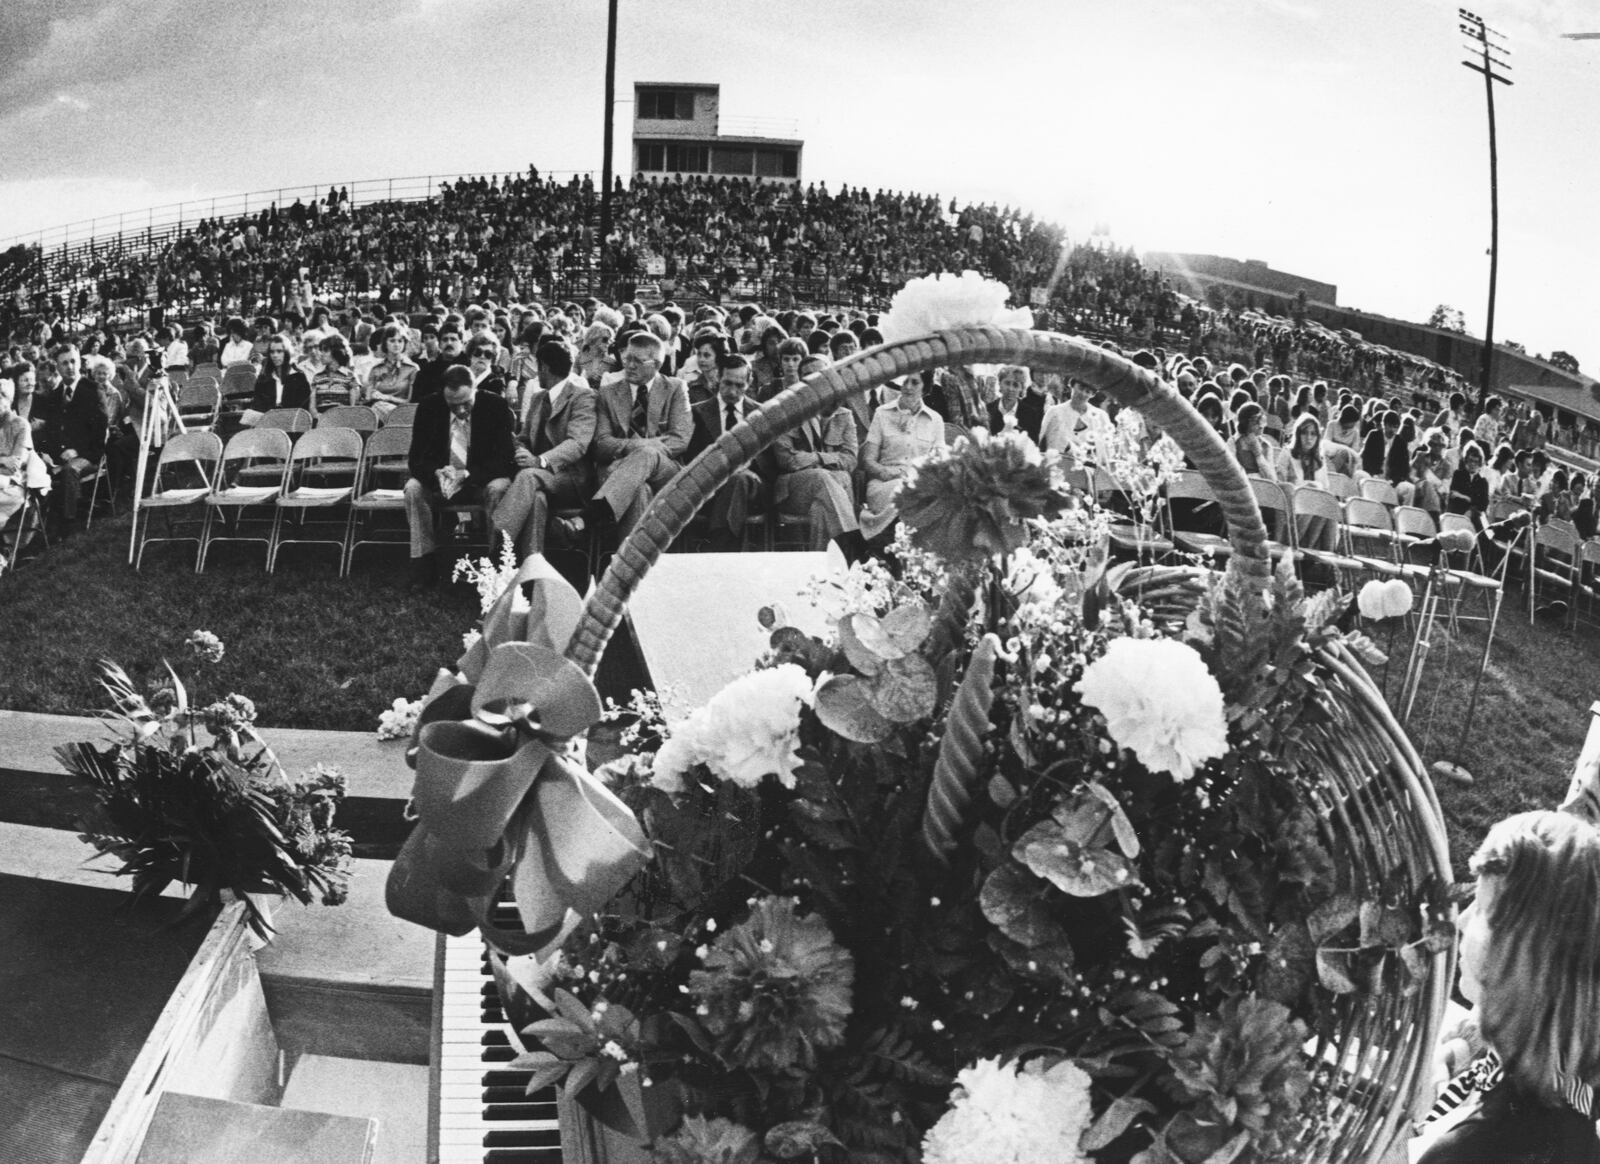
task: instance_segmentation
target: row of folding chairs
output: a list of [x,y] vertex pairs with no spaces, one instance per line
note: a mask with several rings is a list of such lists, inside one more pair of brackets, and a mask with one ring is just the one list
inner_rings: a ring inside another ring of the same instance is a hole
[[[1482,593],[1497,613],[1507,567],[1505,560],[1486,561],[1476,537],[1469,553],[1440,555],[1435,573],[1432,559],[1418,560],[1420,549],[1443,529],[1458,528],[1477,533],[1467,515],[1444,514],[1438,523],[1426,510],[1408,506],[1391,507],[1367,497],[1353,496],[1342,500],[1330,490],[1306,484],[1290,489],[1260,476],[1249,480],[1269,533],[1268,550],[1275,562],[1288,555],[1302,573],[1310,563],[1352,588],[1359,577],[1405,578],[1421,585],[1431,580],[1452,592],[1452,618],[1466,592]],[[1181,551],[1220,561],[1232,553],[1232,545],[1224,535],[1180,526],[1174,515],[1173,502],[1189,502],[1197,512],[1216,503],[1216,495],[1202,474],[1191,470],[1178,472],[1166,487],[1166,497],[1153,525],[1141,526],[1127,520],[1112,526],[1112,543],[1117,549],[1143,560],[1161,560]],[[1121,489],[1103,469],[1081,469],[1069,474],[1070,482],[1106,501]],[[1315,531],[1314,541],[1304,536]]]
[[[146,547],[153,542],[196,542],[196,572],[203,572],[212,546],[222,541],[264,543],[268,573],[274,571],[283,545],[327,545],[339,549],[340,575],[347,574],[356,549],[364,544],[405,544],[401,537],[361,537],[363,522],[383,512],[404,512],[404,484],[412,432],[409,426],[385,426],[366,436],[355,429],[324,425],[304,431],[296,442],[285,429],[256,427],[238,432],[224,444],[216,433],[194,432],[175,435],[162,447],[150,496],[140,502],[137,517],[135,569],[140,568]],[[270,530],[250,534],[243,529],[246,510],[272,508]],[[186,510],[199,527],[187,533],[178,529]],[[154,536],[150,527],[159,514],[166,532]],[[334,515],[327,521],[310,521],[317,512]],[[181,473],[188,477],[182,484],[173,480]]]

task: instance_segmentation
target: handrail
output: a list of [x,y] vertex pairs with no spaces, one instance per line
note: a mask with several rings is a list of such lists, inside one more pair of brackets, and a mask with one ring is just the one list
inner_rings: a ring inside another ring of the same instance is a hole
[[[181,201],[29,231],[0,239],[0,252],[20,244],[36,243],[40,248],[94,240],[102,230],[120,235],[128,231],[142,231],[219,217],[235,218],[247,213],[257,213],[275,203],[283,210],[295,200],[324,199],[330,186],[349,190],[351,206],[383,201],[420,201],[434,196],[440,183],[469,178],[506,179],[524,176],[528,171],[479,171],[323,182]],[[593,176],[593,170],[566,170],[562,171],[540,171],[541,180]]]

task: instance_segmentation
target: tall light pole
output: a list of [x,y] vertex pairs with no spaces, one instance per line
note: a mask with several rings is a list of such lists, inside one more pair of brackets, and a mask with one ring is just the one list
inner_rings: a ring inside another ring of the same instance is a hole
[[611,231],[612,221],[612,161],[614,126],[614,102],[618,0],[609,0],[606,56],[601,207],[600,246],[603,261],[603,249]]
[[[1498,259],[1498,203],[1497,154],[1494,97],[1494,83],[1512,85],[1511,81],[1498,73],[1497,69],[1509,71],[1511,67],[1505,59],[1510,53],[1503,45],[1504,37],[1488,27],[1481,17],[1464,9],[1458,9],[1461,32],[1468,37],[1468,50],[1480,56],[1480,61],[1464,60],[1464,66],[1484,75],[1487,104],[1490,171],[1491,219],[1490,271],[1483,356],[1478,406],[1482,410],[1491,390],[1494,353],[1494,328]],[[1491,43],[1491,37],[1502,44]]]

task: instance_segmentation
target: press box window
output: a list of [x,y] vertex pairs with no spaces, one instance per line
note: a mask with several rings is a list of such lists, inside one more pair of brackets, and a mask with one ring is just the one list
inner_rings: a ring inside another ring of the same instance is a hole
[[660,89],[642,89],[638,91],[636,118],[648,120],[692,120],[694,116],[693,92],[686,90]]

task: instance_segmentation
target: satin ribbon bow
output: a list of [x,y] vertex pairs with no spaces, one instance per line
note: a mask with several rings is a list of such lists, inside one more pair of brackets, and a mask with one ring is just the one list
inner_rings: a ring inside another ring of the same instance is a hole
[[[588,677],[561,653],[582,612],[579,596],[541,556],[532,555],[484,620],[483,637],[459,659],[459,674],[441,671],[422,714],[408,759],[416,771],[412,800],[419,819],[389,873],[386,901],[393,915],[456,936],[477,926],[494,946],[510,954],[541,953],[558,943],[577,918],[596,911],[621,889],[648,857],[649,845],[633,813],[574,758],[572,741],[601,717],[600,700]],[[489,912],[509,877],[525,933],[515,933],[494,925]]]

